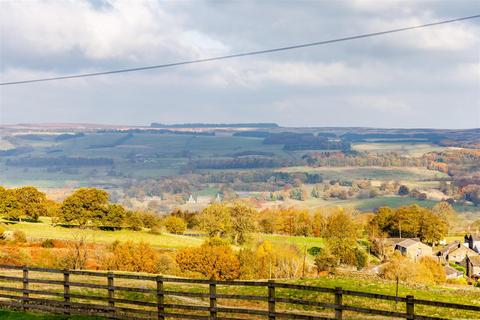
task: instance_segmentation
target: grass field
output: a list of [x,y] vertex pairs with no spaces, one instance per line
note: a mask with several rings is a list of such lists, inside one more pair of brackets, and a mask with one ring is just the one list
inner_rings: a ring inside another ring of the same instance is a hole
[[445,147],[441,147],[426,143],[422,142],[417,142],[407,143],[403,142],[399,143],[391,142],[385,143],[381,142],[371,143],[367,143],[352,143],[352,150],[375,152],[379,153],[394,152],[398,153],[402,155],[413,156],[421,156],[424,154],[429,152],[445,150]]
[[299,249],[303,249],[306,245],[307,248],[314,247],[322,247],[324,243],[323,238],[313,237],[289,236],[282,235],[262,234],[257,234],[258,240],[267,240],[273,243],[278,244],[291,244],[296,245]]
[[326,180],[337,179],[343,180],[366,179],[389,181],[392,180],[407,181],[434,180],[444,178],[448,178],[448,175],[436,171],[415,167],[375,167],[321,167],[317,168],[307,167],[290,167],[278,169],[277,171],[284,172],[297,172],[320,173]]
[[[371,276],[362,276],[351,273],[340,273],[335,276],[323,277],[300,280],[277,279],[276,281],[329,288],[341,287],[341,289],[395,296],[396,286],[394,281],[381,280]],[[401,298],[411,294],[417,299],[421,299],[470,305],[480,305],[480,289],[473,287],[449,285],[411,285],[400,283],[398,293]],[[406,304],[392,301],[365,298],[346,295],[342,303],[354,306],[395,311],[404,311]],[[416,305],[415,310],[416,314],[453,319],[478,319],[478,313],[433,307]],[[275,295],[280,298],[290,298],[333,303],[333,294],[299,290],[278,288]],[[229,286],[217,285],[217,292],[221,294],[234,294],[266,296],[266,291],[264,287]],[[80,317],[64,318],[39,314],[4,311],[0,315],[12,317],[7,319],[47,319],[51,320],[62,319],[94,319],[86,317]],[[266,304],[262,302],[240,301],[218,299],[218,305],[225,306],[245,307],[251,309],[266,309]],[[198,285],[166,283],[165,290],[189,292],[208,292],[208,286]],[[291,306],[278,303],[277,311],[285,310],[308,313],[315,310],[319,314],[325,316],[332,316],[333,311],[310,307]],[[199,298],[177,299],[168,295],[165,303],[176,303],[192,305],[204,305],[208,303],[208,299]],[[119,292],[119,298],[150,301],[155,302],[155,295],[126,292]],[[154,282],[127,280],[121,280],[117,285],[147,288],[154,288]],[[344,319],[372,319],[370,316],[345,312]],[[93,289],[77,288],[73,291],[97,296],[101,291]],[[55,290],[61,290],[58,286]],[[83,282],[87,278],[82,278]]]
[[5,320],[95,320],[106,319],[104,318],[97,317],[77,316],[50,315],[45,313],[40,313],[22,312],[16,311],[0,310],[0,319]]
[[[372,210],[384,206],[394,207],[407,206],[413,204],[417,204],[421,206],[430,208],[437,204],[437,201],[429,200],[424,200],[420,201],[417,199],[411,197],[390,196],[386,197],[380,197],[369,199],[356,199],[349,201],[350,205],[358,209],[363,211],[368,210]],[[465,212],[478,211],[479,209],[472,205],[464,205],[454,204],[453,207],[458,212]]]
[[[165,233],[158,235],[143,231],[120,230],[116,231],[92,230],[83,230],[82,232],[86,235],[87,241],[91,242],[108,244],[116,240],[121,241],[133,241],[137,242],[144,241],[156,248],[168,248],[175,249],[194,246],[200,246],[205,239],[201,237],[184,236]],[[31,239],[47,239],[74,240],[78,237],[79,229],[74,229],[57,226],[55,227],[50,224],[50,218],[42,217],[39,223],[24,222],[9,224],[9,228],[13,230],[22,230]],[[308,248],[315,246],[319,247],[323,245],[323,239],[314,237],[290,236],[278,235],[256,234],[254,236],[255,241],[268,240],[276,244],[293,244],[297,246],[301,249],[305,246]]]
[[[88,242],[107,243],[111,243],[116,240],[123,241],[133,241],[138,242],[143,241],[151,245],[156,248],[180,248],[200,245],[203,241],[203,239],[187,236],[175,235],[166,233],[158,235],[150,233],[146,231],[138,231],[124,230],[114,231],[92,230],[84,230]],[[48,218],[41,218],[42,222],[36,223],[23,222],[9,225],[10,229],[24,231],[29,238],[73,240],[78,236],[78,229],[73,229],[73,233],[71,228],[57,227],[50,226]]]

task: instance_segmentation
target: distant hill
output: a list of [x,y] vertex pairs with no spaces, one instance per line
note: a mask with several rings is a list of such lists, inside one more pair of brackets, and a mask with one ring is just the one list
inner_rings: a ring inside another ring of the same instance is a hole
[[277,128],[280,126],[275,123],[233,123],[229,124],[219,123],[213,124],[215,123],[192,123],[176,124],[172,124],[152,123],[150,127],[157,128]]

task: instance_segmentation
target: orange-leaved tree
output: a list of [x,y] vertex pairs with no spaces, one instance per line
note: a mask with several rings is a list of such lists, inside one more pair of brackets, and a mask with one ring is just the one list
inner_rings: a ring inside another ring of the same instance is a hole
[[176,260],[178,265],[183,272],[197,272],[209,279],[224,280],[235,279],[239,277],[240,264],[238,259],[231,247],[224,242],[213,239],[204,243],[202,246],[193,248],[186,248],[179,251],[176,256]]

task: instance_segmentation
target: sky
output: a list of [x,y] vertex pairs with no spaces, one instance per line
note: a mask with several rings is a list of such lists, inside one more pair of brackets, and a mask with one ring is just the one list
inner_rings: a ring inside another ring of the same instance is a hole
[[[275,122],[285,126],[352,126],[398,128],[480,128],[480,18],[446,25],[309,48],[179,67],[97,77],[0,87],[0,124],[31,123],[88,123],[148,125],[152,122],[171,123],[204,122],[212,123]],[[92,1],[54,0],[2,0],[0,4],[0,81],[3,82],[168,63],[319,41],[480,14],[480,1],[394,1],[267,1],[188,1],[98,0]]]

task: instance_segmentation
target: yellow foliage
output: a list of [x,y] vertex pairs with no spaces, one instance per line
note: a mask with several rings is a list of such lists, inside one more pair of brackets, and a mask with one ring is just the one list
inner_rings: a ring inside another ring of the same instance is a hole
[[159,265],[160,254],[148,244],[144,242],[135,243],[131,241],[122,243],[118,242],[113,246],[111,254],[106,257],[102,263],[102,269],[142,272],[156,273],[158,271]]
[[189,271],[192,272],[197,272],[209,279],[223,280],[236,279],[239,277],[240,271],[240,264],[237,257],[229,245],[213,245],[206,243],[201,246],[196,248],[187,248],[179,251],[176,256],[176,260],[179,267],[183,272]]

